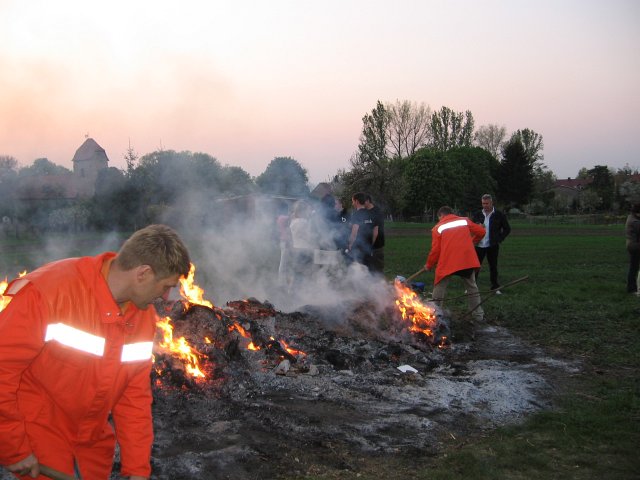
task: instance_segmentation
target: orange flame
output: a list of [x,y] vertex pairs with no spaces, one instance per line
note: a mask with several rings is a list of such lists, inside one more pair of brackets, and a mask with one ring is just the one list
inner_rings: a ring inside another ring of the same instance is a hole
[[3,295],[8,285],[7,279],[5,277],[4,281],[0,281],[0,311],[2,311],[9,303],[10,302],[12,297]]
[[203,298],[204,290],[198,286],[194,284],[194,281],[196,266],[191,262],[189,272],[187,278],[180,278],[180,292],[181,296],[191,303],[206,306],[213,309],[213,304]]
[[410,321],[409,330],[418,333],[422,333],[430,337],[433,336],[437,318],[435,309],[422,303],[415,292],[397,280],[394,284],[397,296],[396,304],[402,316],[402,320]]
[[306,356],[306,353],[300,350],[294,349],[289,346],[288,343],[283,340],[278,340],[278,341],[283,348],[284,349],[290,354],[294,356]]
[[200,353],[190,347],[184,337],[181,337],[176,340],[173,339],[173,326],[169,317],[166,317],[156,323],[163,333],[163,340],[159,345],[160,348],[165,349],[178,358],[184,363],[186,372],[191,376],[197,379],[206,377],[201,368],[199,360]]
[[[0,281],[0,311],[4,310],[10,302],[12,298],[11,296],[5,296],[3,295],[6,290],[8,286],[8,282],[6,276],[3,281]],[[26,275],[28,271],[24,270],[18,274],[18,277],[22,277]]]

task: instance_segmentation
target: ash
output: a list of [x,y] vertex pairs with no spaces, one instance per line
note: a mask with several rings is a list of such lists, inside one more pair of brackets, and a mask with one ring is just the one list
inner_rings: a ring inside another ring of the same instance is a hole
[[[215,317],[223,323],[240,322],[255,338],[280,337],[305,355],[284,358],[279,352],[245,350],[239,341],[226,339],[225,358],[217,357],[215,380],[193,388],[155,389],[154,413],[156,436],[153,452],[154,479],[262,479],[301,473],[313,463],[348,469],[353,455],[382,455],[423,452],[436,454],[444,437],[459,436],[518,421],[531,412],[552,408],[552,370],[577,368],[558,360],[550,360],[543,352],[525,345],[505,330],[486,324],[473,327],[461,321],[457,340],[445,348],[435,347],[436,339],[414,338],[397,326],[394,314],[357,305],[335,309],[309,308],[286,314],[256,301],[233,302]],[[201,309],[196,316],[187,314],[182,323],[208,330],[207,312]],[[439,328],[449,333],[443,313],[438,311]]]

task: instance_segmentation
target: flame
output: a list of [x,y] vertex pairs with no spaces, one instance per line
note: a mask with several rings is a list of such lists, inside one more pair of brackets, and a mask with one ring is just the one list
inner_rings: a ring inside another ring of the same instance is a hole
[[194,281],[196,266],[191,262],[189,272],[187,278],[180,278],[180,295],[190,303],[206,306],[213,309],[213,303],[203,299],[204,290],[193,283]]
[[403,320],[410,322],[409,326],[409,330],[416,333],[422,333],[430,337],[433,337],[437,319],[435,309],[422,303],[415,292],[397,280],[394,284],[396,290],[397,298],[395,302],[402,316]]
[[[3,295],[8,285],[7,277],[2,281],[0,281],[0,311],[4,310],[10,302],[12,298],[11,296],[5,296]],[[26,269],[18,274],[18,277],[21,278],[27,274]]]
[[306,353],[300,350],[294,349],[289,346],[288,343],[281,339],[279,340],[278,340],[283,349],[287,351],[290,354],[297,357],[298,356],[306,356]]
[[12,297],[3,295],[8,285],[8,283],[6,278],[2,281],[0,281],[0,311],[1,311],[8,305],[11,300]]
[[[250,333],[243,327],[237,322],[229,327],[229,332],[236,330],[242,337],[247,339],[252,340]],[[249,350],[253,351],[257,351],[261,349],[261,347],[254,344],[251,340],[246,347]]]
[[163,333],[163,339],[158,347],[165,349],[184,363],[186,372],[191,376],[197,379],[206,377],[201,368],[199,360],[200,353],[190,347],[184,337],[181,337],[176,340],[173,339],[173,326],[169,317],[165,317],[164,319],[157,322],[157,325]]

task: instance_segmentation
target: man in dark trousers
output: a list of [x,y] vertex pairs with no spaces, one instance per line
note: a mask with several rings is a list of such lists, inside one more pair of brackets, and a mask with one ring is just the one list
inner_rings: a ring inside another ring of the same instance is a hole
[[351,217],[351,233],[348,240],[347,253],[352,261],[363,264],[369,268],[372,256],[373,242],[373,221],[370,214],[365,205],[366,199],[366,193],[359,192],[352,195],[352,201],[353,211]]
[[384,268],[384,247],[385,243],[384,232],[384,216],[380,208],[373,203],[371,196],[367,194],[366,196],[365,207],[368,210],[373,222],[373,239],[371,260],[369,265],[369,270],[376,273],[383,274]]
[[[504,213],[494,208],[492,196],[489,194],[484,194],[481,199],[483,209],[475,213],[472,220],[476,223],[484,225],[486,232],[485,236],[475,247],[481,265],[486,255],[489,264],[491,288],[497,294],[501,294],[499,287],[497,266],[498,262],[499,247],[512,230]],[[477,270],[476,278],[479,272],[479,269]]]

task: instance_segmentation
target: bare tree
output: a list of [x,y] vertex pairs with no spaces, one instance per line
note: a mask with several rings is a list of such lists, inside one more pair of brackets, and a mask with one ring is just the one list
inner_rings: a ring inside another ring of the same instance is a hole
[[489,152],[495,159],[499,159],[499,156],[501,149],[506,137],[506,127],[495,124],[488,124],[480,127],[474,134],[474,144],[479,147]]
[[12,156],[4,155],[0,155],[0,172],[8,171],[13,170],[17,170],[18,166],[18,161]]
[[401,101],[397,100],[395,104],[388,103],[384,106],[388,114],[388,138],[389,144],[387,148],[389,157],[394,158],[402,158],[412,155],[419,148],[429,143],[430,137],[431,108],[423,103],[417,104],[407,100]]

